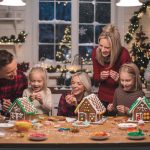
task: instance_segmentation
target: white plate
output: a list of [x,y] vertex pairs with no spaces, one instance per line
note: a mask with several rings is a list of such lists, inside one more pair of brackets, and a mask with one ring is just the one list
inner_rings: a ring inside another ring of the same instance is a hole
[[77,121],[71,124],[74,126],[77,127],[87,127],[91,124],[88,122]]
[[136,128],[137,126],[137,124],[133,123],[122,123],[118,124],[118,127],[121,129]]
[[108,134],[104,136],[91,136],[91,139],[96,140],[105,140],[109,138],[110,134],[106,133]]
[[144,134],[143,136],[126,136],[130,139],[135,140],[140,140],[145,138]]
[[4,137],[5,135],[5,133],[0,131],[0,137]]
[[0,128],[10,128],[14,126],[14,124],[10,123],[0,123]]

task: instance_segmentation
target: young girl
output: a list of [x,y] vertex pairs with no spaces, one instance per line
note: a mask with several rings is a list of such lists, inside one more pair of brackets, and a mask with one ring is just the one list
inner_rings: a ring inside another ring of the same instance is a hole
[[144,93],[142,91],[142,83],[141,83],[139,71],[137,67],[134,63],[126,63],[120,68],[119,72],[120,78],[120,85],[115,91],[113,100],[113,104],[109,104],[107,108],[107,110],[111,112],[114,111],[114,112],[120,114],[118,115],[123,115],[127,114],[130,107],[137,98],[145,96],[144,95]]
[[49,88],[47,88],[47,73],[45,69],[41,67],[33,67],[29,73],[29,85],[31,86],[24,90],[23,95],[29,97],[33,102],[33,103],[37,109],[38,110],[38,114],[49,114],[51,112],[52,108],[52,96],[51,92]]

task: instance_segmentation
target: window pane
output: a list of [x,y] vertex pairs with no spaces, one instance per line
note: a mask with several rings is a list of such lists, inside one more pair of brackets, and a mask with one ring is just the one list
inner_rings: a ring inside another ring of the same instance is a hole
[[96,21],[100,23],[106,23],[104,24],[110,23],[110,3],[97,3],[96,6]]
[[39,7],[39,19],[42,20],[50,20],[54,19],[54,3],[52,2],[40,2]]
[[56,43],[62,42],[64,45],[66,43],[70,43],[71,45],[71,30],[70,25],[58,24],[56,26]]
[[111,0],[95,0],[98,2],[111,2]]
[[95,28],[95,43],[98,44],[98,38],[101,32],[102,32],[102,27],[103,29],[104,25],[97,25]]
[[87,1],[88,2],[92,2],[94,0],[78,0],[81,2]]
[[59,2],[60,1],[68,1],[68,2],[72,0],[55,0]]
[[56,25],[56,42],[58,43],[56,47],[56,60],[58,61],[62,61],[66,60],[68,63],[68,59],[69,61],[71,57],[71,29],[70,25]]
[[79,46],[79,54],[82,58],[83,65],[84,64],[91,64],[91,55],[93,48],[92,46]]
[[61,48],[60,45],[56,45],[56,54],[55,58],[56,56],[56,61],[60,61],[64,63],[67,62],[65,63],[71,62],[71,50],[70,45],[66,45],[68,44],[64,45],[66,44],[62,45],[61,44]]
[[42,43],[53,43],[54,41],[54,25],[48,24],[39,24],[39,42]]
[[86,26],[88,25],[80,25],[79,28],[79,43],[93,43],[94,39],[93,41],[94,30],[94,26],[92,25]]
[[52,45],[39,45],[39,61],[42,57],[50,59],[54,59],[54,46]]
[[79,22],[82,23],[92,23],[94,20],[94,5],[91,3],[80,3],[79,6]]
[[56,7],[56,19],[59,20],[71,21],[71,3],[66,2],[68,3],[62,2],[57,2]]

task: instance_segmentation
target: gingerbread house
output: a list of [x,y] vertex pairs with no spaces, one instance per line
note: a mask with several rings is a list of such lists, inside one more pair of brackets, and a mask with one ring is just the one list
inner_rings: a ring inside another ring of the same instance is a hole
[[133,115],[132,116],[130,119],[132,121],[137,121],[141,120],[146,121],[150,121],[150,101],[145,97],[141,98],[140,96],[131,106],[129,110],[129,113]]
[[30,99],[26,97],[21,97],[23,98],[17,98],[10,107],[9,110],[10,116],[10,120],[28,120],[32,119],[35,114],[36,114],[37,110],[34,106]]
[[99,122],[102,118],[102,114],[106,111],[106,109],[99,99],[95,94],[91,94],[87,96],[83,98],[83,99],[77,107],[75,111],[75,113],[78,113],[78,120],[81,121],[95,122]]

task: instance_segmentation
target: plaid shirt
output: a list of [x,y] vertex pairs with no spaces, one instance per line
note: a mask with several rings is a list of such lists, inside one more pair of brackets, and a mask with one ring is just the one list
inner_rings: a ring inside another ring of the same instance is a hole
[[60,99],[58,107],[58,111],[57,115],[60,116],[66,116],[71,117],[72,116],[76,116],[76,114],[74,112],[76,108],[76,106],[69,105],[66,101],[65,96],[66,98],[66,93],[62,94],[62,95]]
[[2,103],[2,99],[4,98],[9,99],[12,101],[10,102],[14,102],[15,99],[19,97],[22,97],[23,90],[26,88],[27,88],[27,79],[25,75],[23,74],[24,73],[18,70],[15,79],[11,80],[1,78],[0,81],[0,104]]

